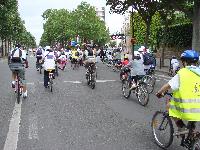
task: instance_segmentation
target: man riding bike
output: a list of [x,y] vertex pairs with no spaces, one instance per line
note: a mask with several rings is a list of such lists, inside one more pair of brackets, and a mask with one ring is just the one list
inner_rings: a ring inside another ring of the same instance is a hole
[[43,50],[41,46],[37,49],[36,53],[36,57],[37,61],[36,59],[36,65],[37,71],[39,71],[40,61],[42,60]]
[[17,72],[16,71],[12,69],[12,65],[15,64],[15,65],[20,64],[18,65],[25,64],[25,68],[19,69],[19,76],[21,79],[22,84],[23,88],[23,93],[22,95],[25,99],[27,96],[27,90],[26,86],[25,73],[25,69],[26,68],[28,68],[28,62],[26,56],[26,52],[24,50],[20,49],[21,47],[21,45],[20,44],[16,44],[15,48],[11,51],[9,56],[8,59],[9,66],[12,72],[12,88],[15,88],[15,82],[17,74]]
[[200,69],[197,65],[199,58],[199,53],[194,50],[185,50],[181,55],[181,60],[184,67],[184,68],[180,69],[176,75],[166,84],[156,93],[157,97],[162,97],[164,93],[170,89],[172,89],[173,93],[173,96],[169,103],[169,116],[171,116],[175,122],[178,128],[178,132],[182,133],[186,130],[185,127],[183,120],[189,121],[193,122],[193,126],[195,121],[200,121]]
[[50,72],[54,73],[55,71],[55,66],[56,58],[53,51],[50,46],[46,46],[46,50],[43,55],[43,59],[44,63],[43,65],[44,69],[44,87],[46,88],[48,87],[49,77],[49,70],[53,70]]
[[93,66],[92,69],[94,72],[96,69],[96,64],[95,66],[96,62],[96,59],[93,51],[92,48],[87,48],[88,54],[87,52],[88,56],[87,54],[86,59],[84,62],[86,70],[86,76],[88,73],[88,69],[89,65],[93,64],[95,64],[91,66]]

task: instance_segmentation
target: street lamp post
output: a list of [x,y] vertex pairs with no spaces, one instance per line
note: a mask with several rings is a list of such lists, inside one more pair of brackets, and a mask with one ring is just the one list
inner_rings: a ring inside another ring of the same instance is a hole
[[[133,7],[132,5],[132,10],[131,15],[132,15],[131,19],[132,23],[132,39],[134,39],[134,14]],[[132,43],[132,59],[134,59],[134,42],[130,42]]]

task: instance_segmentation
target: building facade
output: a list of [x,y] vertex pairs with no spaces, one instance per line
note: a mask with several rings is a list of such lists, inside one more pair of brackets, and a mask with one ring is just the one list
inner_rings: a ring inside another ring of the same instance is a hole
[[122,40],[123,46],[125,48],[123,48],[125,52],[127,52],[131,53],[132,51],[132,45],[130,41],[131,41],[131,34],[130,30],[131,32],[130,27],[131,29],[130,22],[130,14],[126,14],[124,17],[124,19],[123,24],[121,29],[121,33],[125,35],[125,39]]
[[100,7],[102,8],[95,8],[96,14],[96,15],[100,17],[101,20],[105,22],[105,7]]

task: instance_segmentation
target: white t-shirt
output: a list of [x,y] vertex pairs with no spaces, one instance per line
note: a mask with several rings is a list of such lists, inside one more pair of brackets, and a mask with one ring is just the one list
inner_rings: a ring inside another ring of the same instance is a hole
[[43,55],[44,62],[43,66],[45,71],[46,70],[51,69],[55,69],[55,62],[56,58],[54,54],[54,52],[45,51]]
[[62,61],[66,61],[67,57],[66,59],[66,55],[62,55],[57,59],[60,59]]
[[140,58],[139,60],[133,59],[135,60],[130,61],[128,65],[129,66],[131,66],[131,76],[141,75],[145,75],[143,62]]
[[176,59],[171,59],[171,65],[175,64],[179,65],[179,61]]
[[[179,74],[176,74],[168,83],[173,91],[178,90],[180,86],[180,78]],[[190,66],[195,68],[197,67],[195,66]]]

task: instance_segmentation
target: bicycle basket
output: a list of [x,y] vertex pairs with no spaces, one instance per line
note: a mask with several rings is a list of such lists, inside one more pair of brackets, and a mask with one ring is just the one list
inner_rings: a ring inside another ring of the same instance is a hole
[[8,65],[10,66],[9,67],[11,71],[16,71],[23,70],[24,69],[24,65],[21,63],[12,63]]

